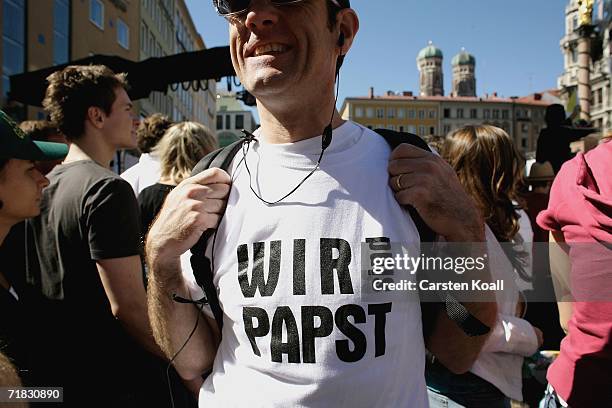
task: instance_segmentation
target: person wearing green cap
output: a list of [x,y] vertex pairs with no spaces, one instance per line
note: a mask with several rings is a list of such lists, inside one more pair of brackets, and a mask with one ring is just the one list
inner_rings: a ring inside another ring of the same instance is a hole
[[[43,188],[49,184],[49,180],[36,168],[35,161],[56,160],[66,156],[68,149],[66,144],[34,141],[22,131],[8,115],[0,110],[0,245],[4,240],[12,226],[39,214]],[[2,313],[0,320],[0,348],[17,367],[23,378],[27,372],[25,332],[24,326],[24,311],[20,301],[19,289],[15,288],[12,282],[10,271],[4,271],[4,265],[0,265],[0,309]]]

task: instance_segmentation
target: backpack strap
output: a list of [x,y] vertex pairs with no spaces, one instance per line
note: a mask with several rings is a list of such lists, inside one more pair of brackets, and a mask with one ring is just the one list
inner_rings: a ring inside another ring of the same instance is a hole
[[[467,336],[478,336],[487,334],[491,329],[483,323],[469,312],[449,291],[436,291],[435,295],[439,301],[421,302],[422,318],[424,338],[426,338],[432,333],[437,315],[443,308],[448,317],[458,325]],[[374,131],[384,138],[390,146],[392,150],[404,142],[427,151],[432,153],[432,151],[426,142],[418,136],[410,133],[398,132],[386,129],[375,129]],[[428,226],[414,207],[407,205],[406,207],[419,233],[421,242],[421,249],[424,253],[433,251],[432,244],[437,240],[437,234]],[[418,280],[423,277],[423,270],[417,276]]]
[[[217,291],[213,281],[213,276],[211,262],[205,255],[205,251],[207,246],[208,241],[214,232],[214,229],[209,229],[204,232],[199,240],[191,249],[192,254],[190,259],[195,279],[204,292],[204,298],[199,302],[204,304],[208,303],[211,308],[219,329],[221,332],[223,325],[223,313],[221,309]],[[203,158],[199,162],[192,171],[192,176],[210,168],[219,168],[223,170],[228,170],[234,158],[245,140],[241,139],[225,147],[212,152]]]

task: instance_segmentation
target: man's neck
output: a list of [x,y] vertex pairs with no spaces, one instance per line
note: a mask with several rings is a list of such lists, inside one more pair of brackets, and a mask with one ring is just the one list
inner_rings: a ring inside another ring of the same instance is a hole
[[107,145],[104,141],[102,137],[98,137],[91,135],[84,135],[71,143],[68,154],[64,160],[64,163],[66,163],[83,160],[91,160],[106,168],[109,167],[111,160],[112,160],[116,150],[112,147]]
[[257,102],[257,107],[261,122],[261,131],[265,138],[266,142],[274,144],[287,143],[291,143],[322,135],[324,129],[329,125],[333,110],[334,114],[332,122],[332,128],[335,129],[345,122],[340,116],[334,105],[333,99],[329,98],[329,102],[324,104],[318,103],[305,103],[302,100],[301,106],[271,106],[259,100]]

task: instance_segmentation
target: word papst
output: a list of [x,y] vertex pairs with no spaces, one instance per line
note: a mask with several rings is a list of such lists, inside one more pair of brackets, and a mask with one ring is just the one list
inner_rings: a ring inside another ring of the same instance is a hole
[[[367,304],[367,312],[361,305],[349,304],[341,306],[333,313],[329,308],[322,306],[300,306],[298,320],[289,305],[277,307],[270,322],[270,317],[265,309],[257,307],[243,307],[243,319],[246,334],[251,344],[254,354],[261,357],[261,352],[255,339],[263,337],[269,338],[270,351],[272,362],[283,363],[283,353],[288,356],[288,363],[316,363],[315,350],[317,337],[321,341],[330,341],[322,339],[331,335],[335,325],[347,338],[335,341],[336,353],[339,359],[345,362],[355,362],[361,360],[365,355],[369,347],[374,347],[375,358],[384,355],[386,346],[385,330],[387,313],[391,312],[393,303]],[[374,333],[366,334],[360,329],[358,325],[365,323],[367,318],[374,319]],[[373,335],[373,345],[368,345],[367,338]],[[283,331],[285,327],[287,335],[287,341],[283,342]],[[298,327],[297,320],[301,321],[301,339]]]

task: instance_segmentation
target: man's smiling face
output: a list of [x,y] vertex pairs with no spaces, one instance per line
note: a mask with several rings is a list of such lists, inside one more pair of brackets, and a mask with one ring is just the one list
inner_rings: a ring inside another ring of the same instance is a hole
[[336,57],[338,52],[337,35],[330,30],[326,0],[307,0],[296,4],[277,6],[266,0],[253,0],[248,10],[242,15],[229,18],[230,26],[230,43],[233,65],[243,85],[258,98],[270,95],[285,96],[305,96],[317,90],[314,84],[333,83]]

